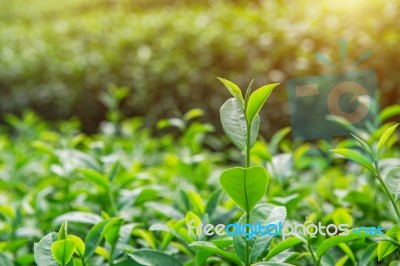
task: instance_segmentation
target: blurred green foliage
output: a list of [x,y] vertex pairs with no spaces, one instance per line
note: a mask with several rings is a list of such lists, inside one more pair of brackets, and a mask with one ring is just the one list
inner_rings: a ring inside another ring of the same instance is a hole
[[122,105],[125,115],[145,115],[149,124],[154,124],[158,118],[177,115],[195,107],[204,108],[208,119],[218,124],[218,110],[226,94],[215,81],[215,76],[223,76],[238,83],[243,87],[247,85],[250,77],[255,77],[255,86],[273,82],[283,83],[271,100],[272,111],[268,113],[269,123],[264,123],[265,129],[273,127],[273,131],[289,122],[284,85],[285,79],[341,71],[348,69],[331,69],[315,61],[315,52],[323,52],[335,62],[339,62],[338,39],[345,38],[349,40],[348,65],[353,62],[367,49],[373,49],[374,56],[362,64],[358,68],[371,68],[377,71],[383,106],[399,98],[400,76],[396,74],[400,63],[399,2],[394,0],[365,2],[357,0],[316,3],[310,0],[298,1],[259,1],[255,2],[237,1],[190,1],[183,3],[173,0],[141,1],[113,0],[70,1],[63,3],[35,0],[28,5],[20,0],[2,0],[0,4],[0,111],[19,113],[26,108],[32,108],[48,119],[80,116],[86,130],[96,130],[99,122],[105,118],[105,108],[97,97],[111,84],[129,87],[130,95]]

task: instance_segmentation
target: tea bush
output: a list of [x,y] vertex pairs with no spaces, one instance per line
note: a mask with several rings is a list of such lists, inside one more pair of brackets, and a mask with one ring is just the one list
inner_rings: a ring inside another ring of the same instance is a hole
[[[400,114],[400,106],[393,106],[384,110],[379,118],[383,126],[373,126],[368,131],[352,128],[355,138],[311,143],[294,142],[287,138],[290,128],[277,131],[269,142],[261,138],[256,139],[256,127],[250,126],[249,145],[237,138],[239,130],[232,121],[258,121],[257,114],[273,86],[265,86],[242,98],[244,106],[235,98],[228,100],[221,110],[222,122],[228,135],[239,149],[245,151],[247,160],[225,140],[213,136],[214,126],[198,121],[203,112],[199,109],[194,109],[180,117],[158,121],[159,137],[153,137],[141,118],[123,118],[118,109],[113,108],[126,98],[126,88],[111,88],[100,98],[108,104],[108,120],[103,122],[99,133],[92,135],[83,134],[79,122],[72,120],[50,123],[27,111],[21,116],[9,115],[5,118],[9,126],[0,126],[1,164],[0,189],[0,265],[222,265],[338,265],[375,265],[379,262],[384,265],[396,265],[399,244],[398,187],[399,150],[397,125],[387,121]],[[302,234],[285,238],[278,237],[264,237],[248,242],[240,236],[191,234],[188,229],[191,225],[243,222],[247,212],[250,221],[265,221],[269,223],[281,221],[304,223],[347,224],[356,230],[365,226],[381,226],[385,235],[372,237],[366,233],[330,236]],[[243,177],[240,171],[246,172],[244,184],[253,180],[257,185],[249,187],[254,193],[244,202],[241,193],[242,189],[229,181]],[[268,170],[267,184],[251,171],[265,172],[264,167]],[[234,84],[223,80],[235,97],[241,99]],[[245,111],[237,117],[224,109],[234,107]],[[330,152],[331,148],[356,162],[348,162]],[[244,160],[246,168],[235,168],[222,172],[230,165],[243,165]],[[269,202],[256,205],[258,201]]]

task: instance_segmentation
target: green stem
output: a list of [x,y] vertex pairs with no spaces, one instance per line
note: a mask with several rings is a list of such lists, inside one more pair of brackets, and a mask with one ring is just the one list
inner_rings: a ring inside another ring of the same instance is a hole
[[319,261],[317,259],[311,246],[311,243],[310,238],[307,234],[307,246],[308,248],[314,263],[314,265],[318,266],[319,265]]
[[395,200],[393,196],[390,192],[384,181],[379,169],[379,166],[377,161],[374,161],[375,165],[376,171],[375,175],[381,184],[386,195],[389,199],[390,200],[397,215],[397,221],[400,222],[400,212]]
[[[248,122],[247,125],[247,137],[246,142],[247,140],[246,149],[246,168],[250,168],[250,134],[251,126]],[[246,179],[247,177],[245,173],[245,179],[244,181],[245,185],[244,189],[245,191],[246,211],[246,224],[250,224],[250,211],[248,203],[247,190],[246,182],[248,181]],[[245,252],[245,265],[248,266],[250,265],[250,251],[249,240],[246,239]],[[246,227],[246,232],[249,233],[249,227]]]
[[112,186],[113,185],[109,184],[108,196],[111,207],[112,215],[115,216],[116,216],[118,211],[117,210],[116,204],[115,201],[113,194],[113,191]]

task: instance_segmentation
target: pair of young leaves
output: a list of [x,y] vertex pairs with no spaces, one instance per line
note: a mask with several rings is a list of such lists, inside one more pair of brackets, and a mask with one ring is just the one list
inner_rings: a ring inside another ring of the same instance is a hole
[[[252,81],[249,86],[246,93],[245,98],[243,98],[240,88],[234,83],[222,78],[218,78],[226,87],[233,97],[225,102],[220,110],[221,120],[224,131],[229,138],[241,151],[249,151],[257,139],[259,129],[260,119],[258,114],[264,104],[270,95],[272,91],[278,84],[270,84],[262,87],[251,93],[251,89]],[[248,168],[236,167],[223,172],[220,178],[221,184],[223,188],[226,192],[241,208],[247,212],[254,208],[258,201],[262,198],[266,191],[269,179],[268,175],[263,167],[252,167]]]

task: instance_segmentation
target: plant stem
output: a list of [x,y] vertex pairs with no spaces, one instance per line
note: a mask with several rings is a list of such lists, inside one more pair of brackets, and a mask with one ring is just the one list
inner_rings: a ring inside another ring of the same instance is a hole
[[[246,162],[245,164],[246,168],[250,168],[250,134],[251,126],[248,122],[247,125],[247,137],[246,142],[247,140],[246,147]],[[245,179],[244,181],[245,185],[244,190],[245,188],[246,211],[246,224],[250,224],[250,211],[248,203],[247,191],[247,187],[246,182],[247,182],[246,178],[247,178],[245,173]],[[250,265],[249,256],[250,258],[250,251],[249,240],[246,239],[245,252],[245,265],[248,266]],[[249,228],[247,225],[246,229],[246,233],[249,233]]]
[[319,261],[317,259],[311,246],[311,243],[310,238],[307,234],[307,246],[308,248],[314,263],[314,265],[318,266],[319,265]]
[[389,199],[390,200],[397,215],[397,221],[400,222],[400,212],[396,203],[396,201],[390,192],[384,181],[382,176],[380,172],[378,163],[375,159],[375,165],[376,171],[375,175],[381,184],[386,195]]

